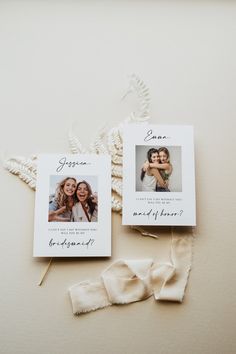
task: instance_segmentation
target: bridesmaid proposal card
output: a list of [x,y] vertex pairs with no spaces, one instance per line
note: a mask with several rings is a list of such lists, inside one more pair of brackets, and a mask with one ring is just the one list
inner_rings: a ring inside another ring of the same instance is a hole
[[181,225],[196,226],[195,197],[194,147],[193,140],[193,126],[165,126],[151,125],[144,123],[138,125],[132,124],[127,125],[124,129],[124,149],[123,172],[123,215],[122,217],[123,225]]
[[67,257],[72,256],[76,257],[80,256],[84,257],[91,256],[111,256],[111,163],[110,156],[106,155],[47,155],[38,156],[37,181],[35,209],[34,250],[34,257]]

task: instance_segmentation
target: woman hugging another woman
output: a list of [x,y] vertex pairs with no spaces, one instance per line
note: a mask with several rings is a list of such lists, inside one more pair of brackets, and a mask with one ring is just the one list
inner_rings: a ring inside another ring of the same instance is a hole
[[170,162],[170,156],[169,151],[166,147],[162,147],[158,149],[153,148],[149,149],[147,155],[148,160],[144,164],[142,168],[141,175],[142,187],[142,191],[149,191],[168,192],[170,191],[168,187],[169,179],[172,172],[172,166]]

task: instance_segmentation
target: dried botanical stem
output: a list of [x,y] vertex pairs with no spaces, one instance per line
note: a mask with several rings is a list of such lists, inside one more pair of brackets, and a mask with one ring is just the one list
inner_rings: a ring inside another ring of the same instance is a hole
[[53,258],[51,258],[48,264],[47,265],[47,266],[41,276],[40,280],[38,284],[38,286],[41,286],[48,272],[52,262]]

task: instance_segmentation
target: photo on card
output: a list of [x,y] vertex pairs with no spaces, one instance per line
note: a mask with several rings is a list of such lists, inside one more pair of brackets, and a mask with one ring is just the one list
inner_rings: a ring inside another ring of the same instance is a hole
[[55,175],[51,175],[49,181],[49,205],[48,222],[98,222],[98,199],[97,176],[73,176]]
[[182,192],[182,173],[181,150],[181,146],[171,146],[149,145],[136,145],[136,192]]
[[135,124],[126,124],[124,128],[123,145],[123,195],[122,225],[149,225],[153,226],[158,225],[192,226],[196,225],[195,183],[194,147],[193,130],[193,126],[153,125],[145,123]]
[[34,242],[34,249],[33,253],[35,257],[104,257],[111,256],[111,159],[110,155],[82,154],[43,154],[38,156],[36,196],[35,201]]

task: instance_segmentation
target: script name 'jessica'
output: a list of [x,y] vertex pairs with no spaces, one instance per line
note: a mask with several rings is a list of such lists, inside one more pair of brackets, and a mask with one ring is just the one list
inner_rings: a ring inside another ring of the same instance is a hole
[[66,157],[62,157],[64,158],[61,158],[58,162],[59,165],[56,170],[58,172],[62,171],[62,169],[66,166],[72,168],[73,168],[79,165],[86,165],[90,164],[84,161],[67,161]]
[[166,139],[170,138],[164,135],[163,136],[161,135],[153,135],[152,129],[150,129],[147,133],[147,134],[144,139],[144,141],[148,141],[158,139],[158,140],[161,139]]

